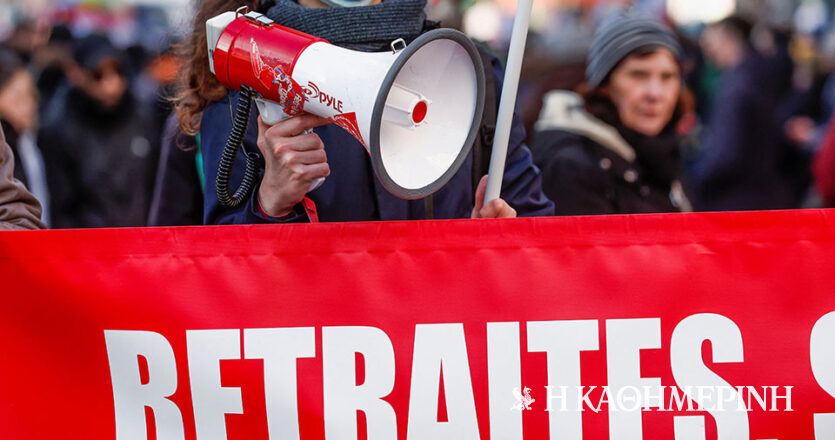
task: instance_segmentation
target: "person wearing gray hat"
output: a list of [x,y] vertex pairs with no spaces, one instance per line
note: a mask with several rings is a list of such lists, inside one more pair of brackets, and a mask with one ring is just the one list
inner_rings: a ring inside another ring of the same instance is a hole
[[675,34],[665,26],[647,17],[619,13],[602,25],[595,34],[587,61],[586,80],[577,94],[566,91],[553,91],[546,94],[540,118],[535,127],[532,146],[535,164],[543,171],[543,191],[555,202],[557,215],[621,214],[688,211],[690,207],[679,182],[680,172],[680,153],[677,123],[689,110],[689,94],[683,85],[681,67],[682,49]]

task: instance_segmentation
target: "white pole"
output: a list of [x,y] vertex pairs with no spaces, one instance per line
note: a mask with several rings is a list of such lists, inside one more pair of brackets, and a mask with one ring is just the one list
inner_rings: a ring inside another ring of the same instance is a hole
[[529,24],[533,0],[519,0],[514,20],[504,81],[497,118],[496,132],[494,138],[485,199],[485,203],[500,197],[501,188],[509,140],[519,81]]

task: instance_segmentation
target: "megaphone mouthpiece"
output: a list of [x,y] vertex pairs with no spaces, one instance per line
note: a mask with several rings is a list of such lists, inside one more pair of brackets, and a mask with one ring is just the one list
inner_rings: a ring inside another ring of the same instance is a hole
[[388,99],[385,104],[387,109],[393,110],[384,112],[384,118],[388,121],[405,127],[414,128],[426,122],[430,102],[426,97],[416,92],[407,89],[399,84],[394,83],[389,93]]

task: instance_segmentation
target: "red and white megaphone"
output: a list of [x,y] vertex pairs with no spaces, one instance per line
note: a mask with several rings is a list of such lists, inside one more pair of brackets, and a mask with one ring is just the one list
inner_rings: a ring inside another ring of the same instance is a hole
[[480,56],[472,42],[462,33],[449,29],[439,29],[423,34],[407,46],[403,40],[393,42],[391,51],[379,53],[358,52],[334,46],[324,40],[278,25],[260,13],[227,12],[207,21],[207,32],[211,69],[221,83],[234,90],[253,89],[262,119],[269,124],[305,112],[327,118],[353,135],[369,152],[376,175],[388,192],[405,199],[423,198],[440,189],[457,171],[465,160],[476,136],[482,115],[484,102],[484,73]]

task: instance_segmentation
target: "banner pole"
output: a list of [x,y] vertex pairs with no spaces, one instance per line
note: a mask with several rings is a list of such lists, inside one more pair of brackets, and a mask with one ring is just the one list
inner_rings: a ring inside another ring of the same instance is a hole
[[497,118],[496,132],[494,138],[485,199],[485,203],[500,197],[501,188],[506,159],[514,109],[530,19],[533,0],[519,0],[513,25],[506,69]]

